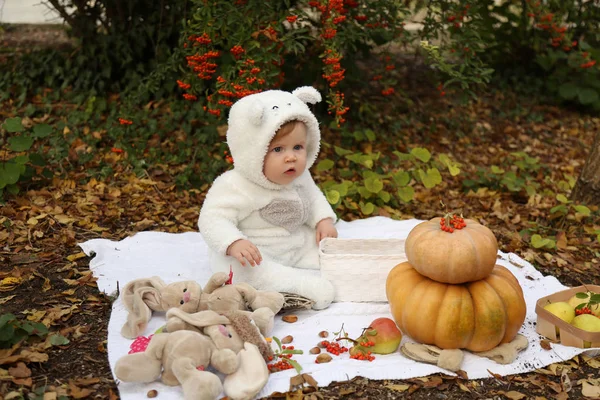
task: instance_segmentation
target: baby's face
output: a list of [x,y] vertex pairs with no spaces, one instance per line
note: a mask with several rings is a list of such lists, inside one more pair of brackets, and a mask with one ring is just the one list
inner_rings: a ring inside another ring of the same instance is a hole
[[274,183],[282,185],[287,185],[302,174],[306,168],[307,156],[306,144],[307,138],[306,128],[304,124],[296,124],[294,130],[285,136],[274,140],[270,143],[269,148],[264,160],[263,172],[267,179]]

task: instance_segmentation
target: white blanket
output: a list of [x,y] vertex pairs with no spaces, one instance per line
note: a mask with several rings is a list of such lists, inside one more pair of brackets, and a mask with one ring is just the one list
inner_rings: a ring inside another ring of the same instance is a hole
[[[378,355],[373,362],[353,360],[346,353],[325,364],[315,364],[315,356],[307,352],[319,342],[319,331],[337,332],[343,326],[350,337],[356,337],[376,317],[391,317],[387,303],[334,303],[328,309],[318,312],[306,310],[295,312],[299,321],[292,324],[284,322],[277,316],[273,335],[280,338],[292,334],[295,349],[303,349],[305,354],[293,356],[302,365],[304,373],[310,373],[320,386],[326,386],[333,381],[343,381],[359,376],[375,379],[401,379],[424,376],[440,372],[452,374],[435,366],[410,360],[397,353],[389,355]],[[180,280],[193,279],[204,285],[211,274],[208,264],[207,248],[199,233],[172,234],[156,232],[142,232],[118,242],[101,239],[90,240],[80,245],[85,253],[91,256],[90,268],[98,280],[98,287],[108,294],[115,292],[118,283],[121,289],[131,280],[156,275],[168,283]],[[542,275],[530,264],[512,253],[499,253],[498,263],[508,268],[518,279],[523,289],[527,306],[527,317],[520,331],[529,339],[529,346],[511,365],[500,365],[488,359],[466,353],[462,367],[472,379],[489,377],[489,371],[502,375],[522,373],[571,358],[585,350],[556,344],[548,351],[540,348],[540,337],[535,331],[535,303],[537,299],[565,288],[555,277]],[[381,216],[350,222],[341,221],[336,225],[341,238],[404,238],[420,220],[395,221]],[[108,332],[108,359],[113,368],[118,358],[126,354],[132,341],[121,337],[120,330],[126,319],[126,311],[120,298],[113,305]],[[118,389],[123,400],[146,399],[147,390],[157,389],[162,400],[183,398],[180,387],[168,387],[158,382],[147,384],[120,383]],[[267,396],[276,391],[283,392],[289,390],[290,378],[297,373],[292,369],[272,374],[259,397]],[[151,334],[165,323],[164,315],[156,313],[144,335]],[[410,341],[407,336],[402,341]]]

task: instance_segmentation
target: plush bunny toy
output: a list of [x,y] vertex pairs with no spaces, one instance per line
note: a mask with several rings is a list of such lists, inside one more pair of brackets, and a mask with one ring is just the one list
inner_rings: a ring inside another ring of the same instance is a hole
[[[125,355],[118,360],[115,366],[115,376],[123,382],[152,382],[160,376],[163,383],[173,386],[181,384],[185,400],[214,400],[224,391],[226,396],[233,400],[248,400],[257,395],[267,382],[269,375],[266,363],[273,354],[271,349],[249,316],[245,312],[231,311],[224,316],[209,310],[188,315],[180,310],[172,309],[167,314],[168,319],[172,314],[187,318],[196,327],[203,330],[204,334],[194,331],[184,330],[167,333],[160,333],[153,336],[144,352]],[[226,375],[223,384],[218,376],[206,370],[209,366]],[[268,309],[273,319],[274,314]]]
[[166,311],[172,308],[177,308],[187,313],[192,313],[205,310],[211,310],[221,313],[234,310],[255,310],[262,307],[267,307],[275,314],[280,311],[284,303],[284,297],[280,292],[258,291],[246,283],[234,284],[227,284],[230,278],[228,274],[221,272],[212,275],[203,289],[196,281],[184,281],[168,284],[158,277],[145,278],[132,281],[127,284],[122,295],[123,301],[128,311],[127,321],[122,328],[121,333],[124,337],[132,339],[144,333],[153,311]]

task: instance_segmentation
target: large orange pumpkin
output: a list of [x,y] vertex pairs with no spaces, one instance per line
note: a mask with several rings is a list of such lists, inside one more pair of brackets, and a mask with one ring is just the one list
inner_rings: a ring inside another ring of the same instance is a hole
[[416,270],[427,277],[439,282],[456,284],[484,279],[493,269],[497,258],[498,244],[496,238],[490,229],[470,219],[465,219],[466,226],[460,229],[456,229],[451,233],[443,230],[440,224],[441,218],[434,219],[420,223],[411,230],[405,242],[405,252],[408,260]]
[[516,335],[525,320],[526,306],[521,288],[517,280],[504,266],[496,265],[488,277],[478,281],[455,285],[436,282],[418,273],[407,261],[394,267],[389,273],[386,284],[386,291],[392,314],[401,331],[421,343],[436,345],[443,349],[453,349],[462,348],[474,351],[487,351],[502,343],[510,342]]

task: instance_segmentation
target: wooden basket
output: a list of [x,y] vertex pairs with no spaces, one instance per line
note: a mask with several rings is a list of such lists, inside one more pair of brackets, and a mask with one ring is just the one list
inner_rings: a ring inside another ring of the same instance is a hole
[[594,285],[586,285],[572,288],[543,297],[537,300],[535,309],[537,316],[536,332],[554,341],[557,341],[564,345],[581,348],[600,347],[600,332],[589,332],[575,327],[567,323],[543,308],[546,305],[551,302],[567,301],[578,292],[585,292],[590,291],[596,293],[600,293],[600,286]]
[[343,239],[327,238],[320,242],[319,251],[321,270],[321,275],[331,281],[336,291],[335,301],[362,302],[387,302],[385,286],[389,271],[398,264],[407,261],[405,253],[405,239]]

